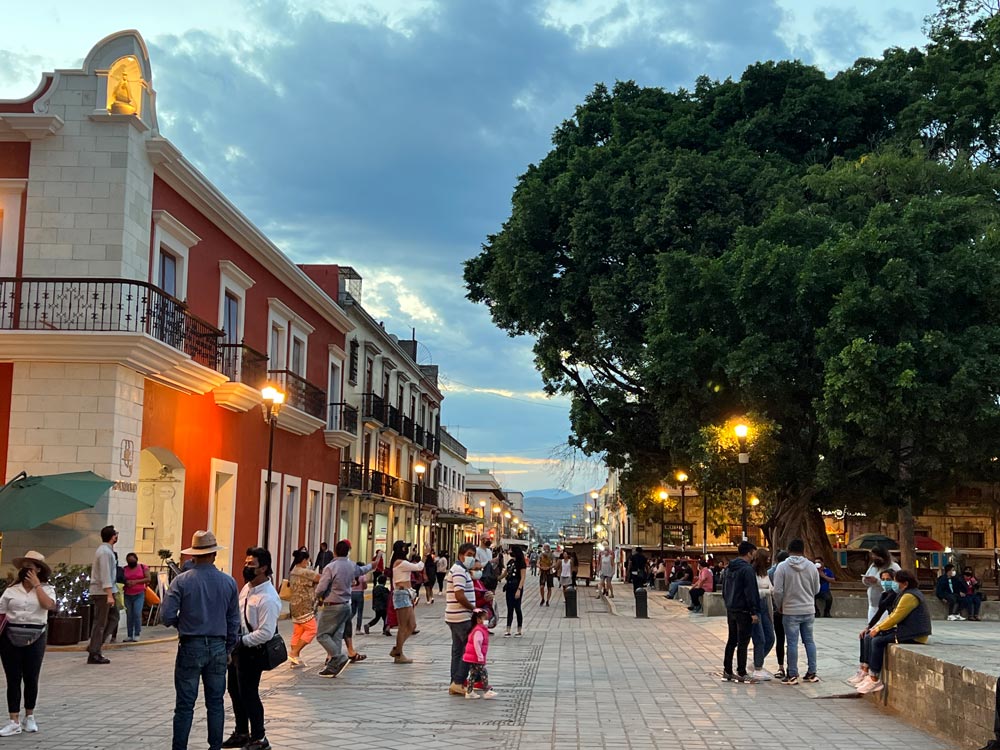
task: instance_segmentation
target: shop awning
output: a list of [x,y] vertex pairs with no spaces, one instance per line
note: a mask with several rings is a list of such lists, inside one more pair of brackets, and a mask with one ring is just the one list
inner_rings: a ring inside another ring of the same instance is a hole
[[438,511],[434,519],[439,523],[454,525],[474,525],[482,522],[482,519],[462,513],[456,513],[445,511]]

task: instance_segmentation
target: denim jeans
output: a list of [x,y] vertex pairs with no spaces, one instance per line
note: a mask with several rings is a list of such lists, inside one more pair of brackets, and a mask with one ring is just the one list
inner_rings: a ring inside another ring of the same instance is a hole
[[692,582],[688,581],[674,581],[669,584],[668,591],[668,597],[672,599],[677,596],[678,590],[681,586],[690,586]]
[[138,594],[130,594],[124,596],[126,616],[127,620],[127,638],[138,638],[141,633],[142,615],[145,599],[145,592]]
[[798,643],[800,636],[805,647],[807,658],[807,673],[815,673],[817,668],[817,653],[813,633],[815,614],[783,614],[783,623],[787,644],[787,675],[792,676],[798,676]]
[[355,631],[359,632],[362,631],[364,603],[364,591],[351,591],[351,608],[352,616],[356,618],[356,622]]
[[328,654],[327,665],[331,667],[342,663],[346,658],[343,651],[344,635],[346,625],[352,619],[351,604],[345,603],[343,604],[328,604],[321,610],[318,620],[318,632],[317,641]]
[[176,658],[174,677],[176,698],[173,725],[172,750],[187,750],[195,703],[198,697],[199,681],[204,683],[205,701],[207,716],[209,750],[220,750],[223,741],[224,719],[224,697],[226,689],[227,657],[225,638],[205,637],[181,637]]
[[758,622],[753,625],[752,633],[754,670],[763,670],[764,660],[774,646],[776,638],[771,614],[772,610],[769,596],[762,599],[761,615]]

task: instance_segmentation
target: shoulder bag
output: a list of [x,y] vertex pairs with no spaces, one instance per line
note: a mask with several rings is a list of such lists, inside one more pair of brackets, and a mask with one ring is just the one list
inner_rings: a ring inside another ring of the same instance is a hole
[[[270,671],[274,669],[287,661],[288,657],[287,650],[284,642],[276,628],[274,635],[268,642],[262,645],[248,649],[257,653],[257,658],[261,659],[261,667],[266,671]],[[244,612],[244,618],[249,632],[253,632],[247,617],[247,604],[245,601]]]
[[286,578],[281,581],[279,592],[279,598],[284,601],[290,601],[292,597],[292,591],[289,579]]

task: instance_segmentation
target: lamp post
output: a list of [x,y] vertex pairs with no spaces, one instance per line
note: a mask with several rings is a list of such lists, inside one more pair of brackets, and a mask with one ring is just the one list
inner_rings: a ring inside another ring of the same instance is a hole
[[681,543],[682,553],[686,552],[686,528],[685,524],[686,516],[686,484],[688,480],[688,475],[682,471],[676,472],[676,478],[680,486],[681,492],[681,503],[680,508],[681,516],[682,536]]
[[[506,521],[507,530],[509,533],[510,527],[510,522],[512,515],[510,511],[506,511],[503,513],[503,517]],[[501,533],[500,539],[504,538],[503,537],[503,533]],[[501,527],[501,532],[503,532],[503,524]]]
[[482,528],[480,537],[480,541],[484,535],[485,536],[486,525],[485,516],[486,507],[487,503],[486,500],[480,499],[479,504],[481,513],[482,523]]
[[749,462],[749,454],[747,450],[747,444],[748,426],[741,422],[735,426],[734,431],[737,437],[739,444],[739,460],[741,479],[741,496],[742,516],[741,520],[742,532],[742,541],[748,540],[748,513],[747,490],[747,466]]
[[418,477],[419,490],[418,495],[417,535],[417,552],[422,556],[423,552],[422,535],[422,530],[421,526],[422,520],[422,510],[423,488],[424,478],[427,466],[421,462],[417,462],[413,468]]
[[664,549],[664,511],[666,502],[669,496],[667,490],[662,490],[659,492],[660,506],[660,556],[662,560]]
[[280,410],[285,398],[285,393],[275,386],[269,384],[261,389],[263,418],[269,426],[269,441],[264,510],[264,524],[262,542],[264,548],[269,548],[270,515],[271,509],[273,452],[275,426]]
[[495,540],[498,544],[501,537],[500,528],[502,507],[498,504],[492,506],[492,513],[495,517],[494,521],[496,540]]

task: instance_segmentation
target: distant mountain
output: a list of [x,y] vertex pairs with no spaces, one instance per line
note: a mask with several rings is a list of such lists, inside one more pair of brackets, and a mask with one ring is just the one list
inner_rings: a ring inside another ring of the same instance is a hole
[[550,489],[541,489],[528,491],[524,493],[525,498],[534,498],[557,499],[575,497],[572,493],[566,491],[558,488],[552,488]]
[[[550,490],[538,490],[525,493],[525,515],[528,520],[543,537],[550,535],[554,537],[562,526],[570,522],[573,513],[580,515],[580,510],[587,501],[589,495],[585,494],[574,495],[561,490],[554,489]],[[576,520],[582,525],[582,516]]]

